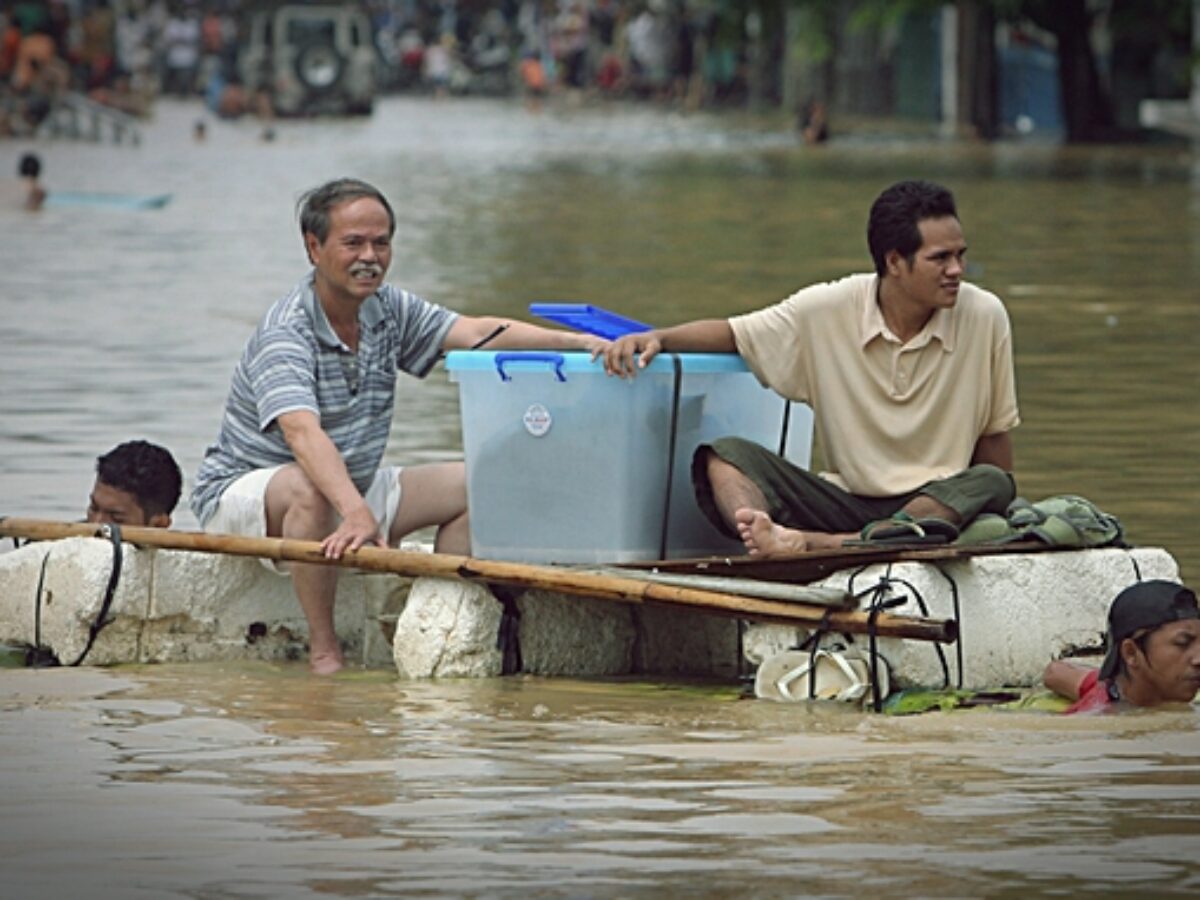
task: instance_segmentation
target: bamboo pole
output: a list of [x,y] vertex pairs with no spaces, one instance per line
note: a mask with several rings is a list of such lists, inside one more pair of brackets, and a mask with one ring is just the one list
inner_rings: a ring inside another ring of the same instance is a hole
[[[461,579],[492,584],[544,590],[632,604],[649,603],[759,621],[782,623],[812,628],[822,626],[836,632],[867,633],[870,629],[869,613],[751,597],[541,565],[477,559],[463,556],[366,547],[334,559],[323,556],[319,542],[276,538],[264,538],[127,526],[120,529],[123,540],[138,546],[255,557],[281,561],[328,565],[415,577],[424,576]],[[875,618],[875,632],[881,636],[952,643],[958,638],[955,621],[878,613]],[[69,523],[12,517],[0,519],[0,536],[47,540],[74,537],[107,537],[106,526],[86,523]]]

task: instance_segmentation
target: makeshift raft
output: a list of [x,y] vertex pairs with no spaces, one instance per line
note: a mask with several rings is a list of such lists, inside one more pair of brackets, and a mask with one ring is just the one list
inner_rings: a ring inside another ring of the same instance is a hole
[[[873,633],[896,686],[951,684],[968,688],[1035,683],[1050,658],[1099,648],[1108,604],[1118,590],[1139,577],[1178,578],[1176,562],[1162,549],[1027,552],[1033,547],[888,547],[847,548],[763,561],[746,558],[662,561],[595,570],[480,560],[407,549],[365,548],[343,559],[335,624],[349,659],[371,666],[394,665],[405,677],[488,676],[517,671],[550,675],[595,676],[639,674],[732,677],[818,629],[864,642]],[[2,519],[0,536],[38,538],[38,542],[0,556],[0,643],[41,647],[60,662],[99,664],[196,660],[304,658],[307,629],[288,580],[270,572],[255,558],[326,563],[315,543],[131,528],[114,531],[93,525]],[[119,578],[111,577],[118,550],[121,560]]]

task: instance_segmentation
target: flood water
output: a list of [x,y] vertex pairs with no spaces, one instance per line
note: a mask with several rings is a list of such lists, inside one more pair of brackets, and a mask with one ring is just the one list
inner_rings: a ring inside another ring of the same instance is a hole
[[1,896],[85,896],[234,898],[324,896],[652,897],[671,896],[1079,896],[1096,893],[1194,896],[1200,888],[1200,729],[1195,711],[1133,713],[1118,717],[1074,717],[975,710],[902,719],[737,699],[732,689],[514,678],[472,682],[400,683],[383,671],[316,680],[302,666],[166,666],[110,671],[49,670],[5,672],[0,717]]
[[[205,143],[190,137],[198,107],[163,102],[138,147],[0,143],[0,174],[12,173],[24,149],[40,152],[48,189],[174,195],[166,209],[145,212],[89,207],[0,212],[0,514],[69,519],[82,515],[97,453],[139,435],[171,447],[189,479],[216,430],[233,363],[263,310],[305,271],[293,203],[303,188],[346,173],[376,182],[399,212],[392,280],[463,311],[521,315],[534,300],[583,300],[659,324],[753,309],[808,283],[866,269],[865,212],[878,190],[900,177],[934,177],[956,190],[975,280],[1005,299],[1013,321],[1022,424],[1015,436],[1021,494],[1081,493],[1122,518],[1132,543],[1168,547],[1190,580],[1200,579],[1200,531],[1193,527],[1200,439],[1200,152],[1176,145],[1068,149],[1034,145],[989,146],[863,137],[800,148],[792,136],[731,119],[683,117],[637,108],[550,110],[536,117],[515,104],[388,99],[368,122],[281,122],[267,144],[254,123],[210,123]],[[736,701],[737,688],[524,679],[410,685],[383,671],[312,680],[302,666],[204,665],[78,672],[0,672],[0,896],[94,895],[210,897],[440,895],[966,895],[1200,890],[1200,718],[1191,710],[1072,720],[1034,713],[967,712],[900,719]],[[455,458],[462,454],[455,389],[440,370],[423,383],[402,380],[388,458],[399,463]],[[176,527],[196,527],[182,507]]]

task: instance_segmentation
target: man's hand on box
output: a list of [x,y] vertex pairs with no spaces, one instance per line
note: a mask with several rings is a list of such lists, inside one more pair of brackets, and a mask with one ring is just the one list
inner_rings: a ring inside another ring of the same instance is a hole
[[[638,369],[643,368],[662,350],[662,344],[655,331],[650,331],[626,335],[610,343],[603,350],[605,373],[623,378],[631,378],[635,376]],[[601,351],[597,350],[593,352],[593,358],[597,357]]]

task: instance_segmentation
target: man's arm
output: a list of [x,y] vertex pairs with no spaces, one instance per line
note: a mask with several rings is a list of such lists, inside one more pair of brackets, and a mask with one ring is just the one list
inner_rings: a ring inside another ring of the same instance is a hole
[[982,464],[991,464],[1007,472],[1012,472],[1014,463],[1012,442],[1010,432],[1003,432],[998,434],[981,436],[977,441],[971,460],[971,465]]
[[608,343],[603,339],[586,333],[547,328],[523,321],[489,316],[480,317],[459,316],[449,330],[443,342],[443,350],[454,350],[482,348],[490,349],[539,349],[572,350],[599,353]]
[[335,531],[322,540],[321,547],[327,557],[337,559],[347,550],[355,550],[368,543],[386,548],[386,537],[380,534],[379,525],[365,500],[352,481],[341,454],[320,425],[318,417],[310,411],[295,411],[281,414],[277,419],[284,437],[298,464],[312,483],[343,519]]
[[627,335],[611,343],[603,351],[606,373],[623,377],[634,377],[637,369],[644,368],[660,351],[728,353],[736,352],[736,344],[731,326],[726,319],[696,320],[675,326]]
[[1092,670],[1064,660],[1054,660],[1046,666],[1043,676],[1043,683],[1050,690],[1057,694],[1070,700],[1075,701],[1079,699],[1083,681]]

